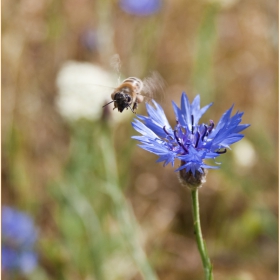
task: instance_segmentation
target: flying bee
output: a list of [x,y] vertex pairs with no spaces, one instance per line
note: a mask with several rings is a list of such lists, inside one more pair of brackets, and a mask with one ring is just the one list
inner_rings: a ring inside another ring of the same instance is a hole
[[[112,101],[103,106],[104,107],[114,102],[114,106],[113,110],[117,108],[119,112],[123,112],[124,109],[130,108],[133,113],[136,113],[137,107],[138,109],[138,104],[148,99],[153,97],[156,91],[163,90],[164,84],[163,80],[157,72],[153,72],[151,76],[147,78],[142,81],[141,79],[134,77],[130,77],[126,79],[115,89],[111,95]],[[144,91],[147,95],[143,95]]]
[[126,79],[125,79],[114,91],[111,95],[112,101],[103,106],[104,107],[114,102],[114,106],[113,110],[117,108],[119,112],[123,112],[124,109],[126,109],[130,108],[133,113],[135,113],[138,107],[139,103],[143,102],[144,98],[144,96],[140,94],[143,89],[143,81],[138,78],[134,77],[130,77]]

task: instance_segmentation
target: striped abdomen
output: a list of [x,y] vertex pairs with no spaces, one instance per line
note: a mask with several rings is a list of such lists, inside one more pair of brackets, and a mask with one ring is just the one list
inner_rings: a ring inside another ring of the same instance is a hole
[[133,87],[134,88],[136,93],[139,94],[143,88],[143,84],[142,80],[138,79],[140,78],[132,77],[130,77],[126,79],[122,82],[122,84],[126,83],[130,83]]

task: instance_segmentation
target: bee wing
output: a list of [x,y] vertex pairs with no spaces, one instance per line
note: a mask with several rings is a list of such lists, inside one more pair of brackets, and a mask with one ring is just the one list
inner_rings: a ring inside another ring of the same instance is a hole
[[118,78],[117,80],[119,85],[121,81],[121,60],[119,54],[114,54],[110,59],[110,65],[113,70],[113,71],[117,74]]
[[119,54],[114,54],[110,59],[110,65],[114,70],[115,71],[119,74],[120,73],[121,65],[121,60]]
[[165,81],[162,77],[157,71],[153,71],[149,76],[144,79],[143,80],[143,95],[145,96],[145,100],[149,101],[149,100],[153,99],[157,99],[161,101],[164,99],[165,95],[165,91],[166,83]]

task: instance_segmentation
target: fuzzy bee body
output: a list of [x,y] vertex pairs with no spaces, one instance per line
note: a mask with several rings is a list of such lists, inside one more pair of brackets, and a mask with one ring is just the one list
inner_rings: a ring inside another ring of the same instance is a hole
[[110,103],[114,103],[114,110],[116,107],[119,112],[123,112],[126,109],[130,108],[133,113],[136,113],[137,108],[139,103],[151,101],[152,97],[153,99],[155,95],[160,93],[163,94],[164,86],[165,86],[164,81],[160,75],[156,72],[152,72],[151,76],[147,77],[143,81],[136,77],[131,77],[127,78],[115,89],[111,95],[112,101],[103,106],[104,107],[110,104]]
[[129,77],[122,82],[118,88],[114,90],[114,91],[111,95],[111,97],[114,103],[114,109],[116,109],[117,108],[119,112],[123,112],[124,109],[126,109],[130,108],[133,113],[137,110],[138,104],[139,103],[140,103],[144,100],[144,96],[140,95],[143,88],[143,82],[139,78],[133,77]]

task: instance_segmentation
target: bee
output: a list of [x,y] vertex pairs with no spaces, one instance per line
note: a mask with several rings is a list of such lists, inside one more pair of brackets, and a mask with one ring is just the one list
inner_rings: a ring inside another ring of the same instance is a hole
[[140,94],[143,89],[143,81],[138,78],[134,77],[130,77],[126,79],[114,90],[114,91],[111,95],[112,101],[103,106],[104,107],[114,102],[114,106],[113,110],[117,108],[119,112],[123,112],[124,109],[126,109],[130,108],[133,113],[135,113],[138,107],[139,102],[140,103],[144,101],[144,96]]
[[[152,97],[154,93],[160,89],[163,90],[163,81],[161,77],[158,73],[154,72],[151,77],[144,79],[144,81],[136,77],[130,77],[126,79],[115,89],[111,95],[112,101],[103,106],[104,107],[114,102],[114,106],[113,110],[117,108],[119,112],[123,112],[124,110],[129,108],[135,114],[138,107],[138,104],[143,102]],[[150,96],[143,95],[143,91],[147,93]]]

